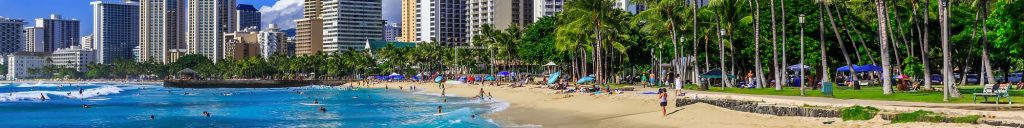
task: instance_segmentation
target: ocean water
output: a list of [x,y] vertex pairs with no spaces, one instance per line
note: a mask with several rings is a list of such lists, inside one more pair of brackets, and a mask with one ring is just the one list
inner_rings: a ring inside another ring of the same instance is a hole
[[[446,102],[441,102],[443,98],[436,94],[380,89],[317,86],[293,88],[250,89],[199,89],[165,88],[159,85],[95,84],[55,84],[17,83],[15,84],[0,84],[0,119],[1,127],[376,127],[469,127],[476,128],[499,127],[494,121],[480,116],[490,112],[499,111],[507,107],[508,103],[472,98],[448,97]],[[328,110],[322,113],[317,109],[322,106]],[[437,106],[442,106],[442,113],[437,114]],[[204,116],[203,111],[210,113],[210,117]],[[315,98],[321,104],[312,104]],[[91,108],[83,108],[87,104]]]

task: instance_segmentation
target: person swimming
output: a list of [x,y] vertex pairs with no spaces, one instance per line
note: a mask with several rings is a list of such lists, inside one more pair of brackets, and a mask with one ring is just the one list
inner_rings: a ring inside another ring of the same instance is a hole
[[319,106],[319,111],[322,112],[326,112],[327,110],[325,107],[321,106],[320,108]]
[[155,115],[150,115],[150,119],[153,120],[155,120]]
[[205,117],[210,117],[211,115],[212,114],[207,111],[204,111],[203,114]]
[[91,108],[89,105],[85,104],[83,104],[83,108]]

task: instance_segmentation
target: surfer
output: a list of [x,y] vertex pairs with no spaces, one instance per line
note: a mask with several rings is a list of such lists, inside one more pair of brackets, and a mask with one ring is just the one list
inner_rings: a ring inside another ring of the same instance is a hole
[[83,108],[91,108],[89,105],[85,104],[83,104]]
[[351,98],[355,99],[358,99],[360,97],[358,96],[355,96]]
[[316,99],[314,99],[313,104],[319,104],[318,100]]
[[46,99],[45,95],[42,93],[40,93],[40,99],[43,101],[47,100]]
[[84,94],[84,88],[83,90],[80,86],[79,88],[79,92],[80,96],[82,94]]
[[441,114],[442,112],[442,106],[438,106],[437,109],[437,114]]
[[155,115],[150,115],[150,119],[153,120],[155,120]]

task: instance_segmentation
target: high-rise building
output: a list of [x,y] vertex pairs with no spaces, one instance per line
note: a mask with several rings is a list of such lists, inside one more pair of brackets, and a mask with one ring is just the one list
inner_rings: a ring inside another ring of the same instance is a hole
[[467,40],[466,35],[468,25],[466,23],[467,14],[466,1],[456,0],[420,0],[416,6],[416,20],[413,21],[416,25],[416,40],[411,42],[437,42],[449,46],[464,45]]
[[224,58],[229,58],[238,60],[247,58],[252,57],[259,56],[259,47],[258,36],[259,32],[254,29],[247,29],[239,31],[233,32],[223,34],[224,38],[224,42],[222,50]]
[[19,19],[8,18],[0,17],[0,55],[4,55],[20,51],[24,50],[23,49],[22,45],[25,40],[23,27],[25,23],[23,20]]
[[547,16],[552,16],[559,12],[563,11],[563,7],[565,0],[534,0],[533,6],[533,11],[534,21],[538,20],[542,17]]
[[225,58],[222,54],[223,34],[233,32],[235,31],[235,12],[236,0],[188,0],[188,21],[187,44],[189,52],[193,54],[201,54],[216,62],[220,59]]
[[633,14],[637,14],[643,11],[647,8],[643,5],[630,2],[633,0],[615,0],[614,3],[614,8],[621,9],[625,11],[629,12]]
[[253,27],[257,30],[261,30],[261,14],[253,5],[243,4],[238,4],[236,8],[236,18],[237,20],[236,29],[234,29],[239,31],[247,28],[251,28]]
[[260,49],[260,55],[265,59],[274,55],[283,55],[287,56],[288,46],[289,44],[287,34],[281,31],[277,28],[275,24],[268,24],[268,30],[260,31],[258,37],[258,41]]
[[480,34],[481,27],[485,25],[491,25],[496,29],[501,30],[509,27],[509,26],[514,24],[520,27],[524,27],[533,22],[533,16],[532,7],[533,2],[528,0],[469,0],[467,4],[469,8],[467,12],[469,27],[469,33],[467,37],[471,43],[473,36]]
[[402,32],[402,28],[396,23],[389,23],[384,26],[384,34],[383,36],[385,41],[397,41],[399,37]]
[[44,29],[41,27],[25,27],[23,33],[24,31],[24,38],[25,40],[23,45],[23,51],[30,52],[45,52],[44,47],[44,42],[45,44],[44,37]]
[[295,55],[313,55],[322,51],[323,49],[323,24],[324,20],[321,18],[322,4],[322,0],[304,0],[304,9],[303,18],[296,20],[295,51]]
[[125,2],[94,1],[90,3],[93,7],[93,33],[94,37],[93,47],[96,51],[97,63],[108,64],[120,59],[135,60],[132,49],[138,46],[139,38],[139,7],[138,3],[129,1]]
[[85,48],[92,49],[93,47],[93,35],[89,34],[91,35],[88,35],[81,37],[81,42],[80,40],[81,46],[81,48]]
[[401,8],[401,30],[402,30],[398,40],[405,42],[412,42],[416,41],[417,34],[416,27],[417,27],[416,22],[417,17],[418,17],[416,13],[418,12],[417,7],[419,0],[401,0],[402,5]]
[[73,46],[69,48],[60,48],[53,53],[50,57],[52,61],[53,65],[69,68],[75,69],[78,71],[85,71],[88,64],[94,63],[96,57],[94,49],[85,48],[78,46]]
[[169,56],[172,49],[186,49],[186,42],[185,38],[186,28],[185,0],[140,0],[139,4],[140,6],[139,13],[140,17],[139,26],[139,41],[140,51],[138,58],[145,61],[151,60],[157,62],[165,64],[171,63],[178,58]]
[[323,47],[325,52],[331,53],[349,49],[361,50],[366,40],[379,40],[383,39],[384,20],[382,18],[382,4],[381,0],[329,0],[324,2],[323,11],[321,16],[324,20]]
[[79,34],[80,26],[80,22],[76,19],[62,19],[60,15],[55,14],[51,14],[50,19],[39,18],[35,19],[36,23],[36,27],[40,27],[44,29],[42,34],[43,38],[43,52],[52,52],[58,48],[67,48],[71,46],[79,45],[80,38]]

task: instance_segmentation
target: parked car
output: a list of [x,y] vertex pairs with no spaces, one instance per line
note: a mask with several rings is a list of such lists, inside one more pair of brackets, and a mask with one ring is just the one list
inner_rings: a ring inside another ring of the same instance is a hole
[[980,78],[978,74],[968,74],[966,78],[966,82],[969,83],[978,83],[980,82]]
[[932,74],[931,76],[931,80],[932,84],[941,84],[943,79],[943,76],[938,74]]
[[1022,78],[1024,78],[1024,73],[1012,73],[1012,75],[1011,73],[1007,79],[1008,81],[1012,83],[1016,83],[1021,82]]

